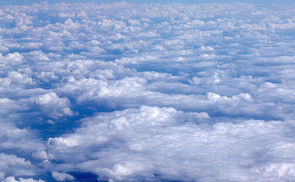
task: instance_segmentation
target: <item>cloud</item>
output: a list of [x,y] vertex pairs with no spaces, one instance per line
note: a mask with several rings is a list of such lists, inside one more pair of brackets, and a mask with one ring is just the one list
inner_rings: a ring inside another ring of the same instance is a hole
[[15,177],[11,176],[6,178],[2,181],[5,182],[45,182],[42,180],[35,180],[31,178],[26,179],[22,178],[19,178],[19,180],[16,180]]
[[74,180],[74,177],[70,175],[65,173],[61,173],[54,171],[52,173],[52,177],[57,181],[70,181]]
[[2,177],[11,175],[20,176],[32,176],[36,175],[36,168],[35,166],[31,164],[31,162],[24,160],[26,159],[16,157],[15,155],[9,155],[2,153],[0,153],[0,168],[2,172]]
[[27,130],[25,129],[20,129],[11,124],[8,124],[2,121],[1,122],[1,133],[0,135],[2,139],[0,141],[0,145],[2,149],[16,149],[23,150],[23,152],[31,152],[40,149],[42,149],[43,146],[41,142]]
[[1,55],[0,54],[1,63],[4,65],[2,66],[9,65],[18,65],[23,63],[24,61],[24,57],[20,54],[17,52],[13,52],[15,53],[10,53],[5,56]]
[[100,4],[84,3],[75,4],[65,3],[50,4],[43,3],[26,6],[0,6],[0,126],[0,180],[7,181],[53,181],[70,181],[85,178],[93,180],[128,181],[286,181],[294,179],[294,109],[294,30],[294,6],[267,6],[245,3],[223,4],[132,4],[121,2]]
[[[179,112],[171,108],[162,108],[142,106],[138,109],[130,109],[114,113],[108,113],[84,120],[84,126],[80,128],[73,134],[55,138],[49,140],[48,147],[51,153],[57,158],[71,164],[67,169],[61,165],[56,169],[73,170],[74,166],[84,171],[90,171],[99,175],[102,180],[111,179],[120,181],[131,180],[157,180],[161,179],[189,181],[193,180],[208,181],[225,180],[248,181],[255,179],[259,181],[286,179],[292,179],[293,164],[287,161],[295,156],[291,153],[282,151],[292,151],[293,144],[286,141],[294,137],[285,134],[293,131],[294,127],[292,121],[288,122],[274,121],[268,122],[256,120],[242,121],[236,124],[232,123],[218,123],[209,125],[202,119],[208,119],[207,115],[203,118],[204,114]],[[73,160],[70,156],[79,156]],[[204,167],[211,170],[204,171]],[[197,174],[196,171],[203,171]]]
[[34,103],[39,106],[41,107],[41,111],[48,115],[48,116],[52,118],[56,118],[60,117],[64,115],[68,116],[72,116],[73,115],[73,111],[69,108],[70,104],[70,101],[66,98],[62,98],[58,97],[56,93],[52,92],[51,92],[40,95],[39,95],[30,99],[32,103]]

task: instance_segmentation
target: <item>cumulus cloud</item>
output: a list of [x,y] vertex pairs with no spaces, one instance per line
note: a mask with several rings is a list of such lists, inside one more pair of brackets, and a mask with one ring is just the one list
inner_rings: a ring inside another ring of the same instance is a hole
[[19,176],[32,176],[36,175],[36,167],[29,161],[24,160],[26,159],[16,157],[15,155],[8,155],[4,153],[0,153],[0,168],[2,172],[1,177],[4,178],[4,176],[8,176],[12,175]]
[[[120,181],[140,179],[145,180],[159,180],[159,179],[188,181],[197,179],[201,181],[229,180],[244,181],[249,181],[253,180],[262,181],[268,180],[272,181],[279,180],[282,176],[286,179],[292,179],[293,175],[291,172],[293,168],[286,158],[292,158],[293,154],[283,152],[279,146],[290,148],[294,145],[280,142],[293,138],[284,134],[294,126],[292,122],[280,122],[276,121],[268,122],[256,120],[242,121],[238,124],[228,123],[219,123],[211,125],[204,124],[203,117],[208,118],[207,114],[189,113],[183,113],[170,108],[160,108],[143,106],[137,110],[131,109],[90,118],[84,121],[84,126],[71,135],[50,139],[48,145],[50,152],[58,158],[72,164],[65,168],[61,164],[57,169],[71,170],[77,168],[95,173],[103,179],[111,179]],[[284,163],[277,164],[276,160],[288,162]],[[69,156],[80,156],[74,160]],[[211,170],[204,171],[204,167]],[[194,171],[203,171],[198,174]],[[80,151],[85,151],[82,155]]]
[[58,97],[56,93],[52,92],[48,92],[50,93],[47,93],[31,98],[32,102],[41,107],[42,112],[43,112],[48,115],[48,116],[53,118],[60,117],[64,115],[71,116],[73,115],[73,113],[69,107],[70,103],[70,101],[66,98],[62,98]]
[[24,57],[20,54],[17,52],[13,52],[15,53],[10,53],[5,56],[4,57],[1,53],[0,57],[2,65],[2,66],[11,65],[18,65],[23,63],[24,61]]
[[23,178],[19,178],[19,180],[15,179],[15,177],[11,176],[6,178],[2,181],[5,182],[46,182],[42,180],[35,180],[32,178],[25,179]]
[[125,2],[97,4],[87,3],[71,4],[64,3],[50,4],[45,2],[28,6],[0,6],[0,13],[0,165],[0,181],[73,181],[78,180],[143,181],[291,181],[294,177],[294,106],[294,26],[295,22],[293,6],[262,5],[240,3],[228,4],[199,4],[195,5],[175,4],[130,4]]
[[52,173],[52,177],[57,181],[70,181],[74,180],[74,177],[71,175],[64,173],[58,173],[60,172],[53,171]]

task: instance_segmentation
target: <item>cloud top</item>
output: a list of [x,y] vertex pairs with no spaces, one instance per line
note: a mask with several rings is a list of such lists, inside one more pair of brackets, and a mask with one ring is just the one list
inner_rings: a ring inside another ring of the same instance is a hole
[[294,30],[295,20],[292,6],[265,6],[247,3],[221,4],[212,3],[188,5],[183,3],[173,4],[133,4],[125,2],[95,4],[87,3],[73,4],[61,3],[55,4],[43,3],[26,6],[0,6],[0,13],[0,180],[5,182],[62,181],[77,181],[81,180],[96,181],[269,181],[291,181],[294,177],[294,108]]

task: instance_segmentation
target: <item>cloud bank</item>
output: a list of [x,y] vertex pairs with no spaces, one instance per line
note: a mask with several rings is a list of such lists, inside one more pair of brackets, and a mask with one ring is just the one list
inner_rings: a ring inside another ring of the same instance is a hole
[[265,6],[241,3],[231,4],[200,4],[196,5],[174,4],[161,5],[157,4],[133,4],[121,2],[97,4],[86,3],[72,4],[61,3],[55,4],[42,3],[29,6],[0,6],[0,15],[0,178],[2,182],[65,181],[258,181],[291,181],[295,176],[295,143],[294,80],[295,76],[294,33],[295,28],[294,5],[271,5]]

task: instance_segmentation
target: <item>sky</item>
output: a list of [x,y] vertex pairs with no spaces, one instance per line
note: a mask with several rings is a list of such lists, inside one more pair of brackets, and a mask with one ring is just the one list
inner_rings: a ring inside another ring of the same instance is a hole
[[[129,0],[125,0],[126,2],[131,3],[180,3],[194,4],[197,3],[234,3],[239,2],[252,3],[256,3],[269,4],[274,3],[281,4],[294,3],[294,1],[292,0],[283,0],[285,1],[277,0],[258,0],[260,1],[254,0],[242,0],[238,1],[234,0],[182,0],[184,1],[176,0]],[[38,3],[43,2],[43,0],[21,0],[23,1],[17,0],[0,0],[0,5],[20,5]],[[119,2],[121,1],[119,0],[49,0],[46,2],[53,3],[64,2],[69,3],[88,2],[100,3]]]
[[295,47],[295,18],[294,5],[269,6],[237,3],[227,4],[208,3],[204,4],[135,4],[123,2],[97,4],[57,4],[39,3],[29,6],[0,6],[0,182],[84,181],[103,182],[123,182],[146,181],[164,182],[181,181],[220,182],[237,181],[241,182],[290,181],[295,179]]

